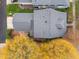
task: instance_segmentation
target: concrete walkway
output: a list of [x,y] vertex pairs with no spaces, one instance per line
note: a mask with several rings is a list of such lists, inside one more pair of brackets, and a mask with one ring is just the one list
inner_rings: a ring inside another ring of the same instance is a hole
[[13,23],[12,23],[13,21],[13,17],[7,17],[7,29],[13,29]]
[[0,43],[0,48],[3,48],[5,45],[5,43]]

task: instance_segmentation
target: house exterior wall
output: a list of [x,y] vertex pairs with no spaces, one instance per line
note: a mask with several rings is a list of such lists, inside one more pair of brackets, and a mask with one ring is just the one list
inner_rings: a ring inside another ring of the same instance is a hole
[[32,3],[32,0],[18,0],[18,2],[25,3]]
[[32,5],[20,4],[19,3],[19,7],[22,9],[33,9],[33,6]]

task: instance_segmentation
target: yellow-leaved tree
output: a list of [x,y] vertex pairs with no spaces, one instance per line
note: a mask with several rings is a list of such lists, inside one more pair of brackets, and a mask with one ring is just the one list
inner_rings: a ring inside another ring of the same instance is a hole
[[3,48],[3,52],[4,52],[2,56],[3,57],[0,57],[2,59],[79,59],[79,55],[78,52],[74,46],[73,48],[73,45],[65,40],[63,39],[57,39],[51,40],[44,42],[39,42],[35,41],[27,36],[21,36],[23,35],[19,36],[13,37],[15,38],[11,41],[9,41],[5,44],[7,45]]

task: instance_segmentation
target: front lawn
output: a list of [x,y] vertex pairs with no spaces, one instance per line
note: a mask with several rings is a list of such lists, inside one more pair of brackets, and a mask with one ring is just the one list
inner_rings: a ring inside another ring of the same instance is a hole
[[34,11],[31,9],[22,9],[16,4],[10,4],[8,5],[7,6],[7,16],[10,16],[14,14],[15,13],[32,13]]

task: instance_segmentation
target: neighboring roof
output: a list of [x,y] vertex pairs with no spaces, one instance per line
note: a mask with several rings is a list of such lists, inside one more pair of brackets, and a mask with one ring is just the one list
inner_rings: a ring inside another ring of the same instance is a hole
[[[32,0],[18,0],[19,4],[20,3],[32,4]],[[12,4],[11,0],[6,0],[7,5],[8,4]],[[72,2],[72,0],[68,0],[71,2]]]
[[34,0],[32,1],[33,5],[52,5],[57,7],[58,6],[65,6],[63,7],[68,8],[70,5],[69,0]]

